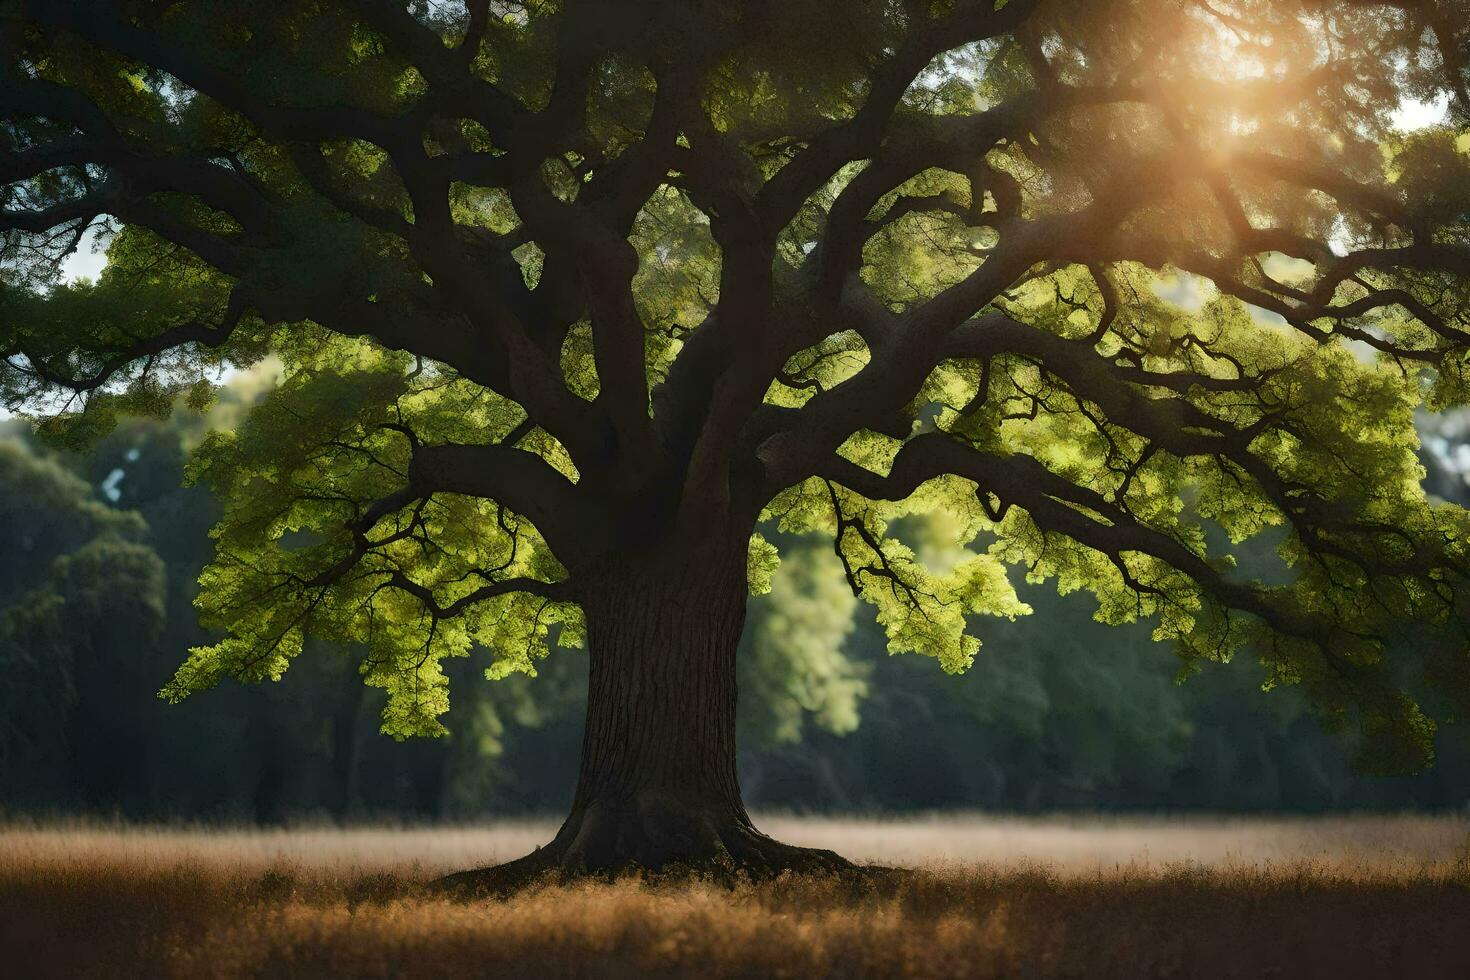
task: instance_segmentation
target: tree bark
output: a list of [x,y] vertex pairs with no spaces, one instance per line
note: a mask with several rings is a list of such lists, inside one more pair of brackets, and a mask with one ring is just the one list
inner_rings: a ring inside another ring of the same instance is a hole
[[656,556],[651,560],[613,562],[590,583],[583,602],[591,657],[587,713],[578,785],[570,816],[558,837],[592,871],[629,863],[655,868],[683,858],[713,857],[719,848],[721,830],[750,827],[740,794],[735,767],[736,651],[745,616],[746,588],[745,554],[716,541],[686,554]]
[[736,770],[736,651],[746,615],[748,535],[720,534],[679,550],[618,558],[587,578],[582,594],[590,652],[589,694],[578,785],[570,813],[553,842],[528,857],[499,867],[451,876],[442,883],[455,889],[482,890],[513,887],[549,872],[566,875],[683,869],[766,876],[786,870],[848,870],[853,866],[833,853],[784,845],[757,832],[743,805]]

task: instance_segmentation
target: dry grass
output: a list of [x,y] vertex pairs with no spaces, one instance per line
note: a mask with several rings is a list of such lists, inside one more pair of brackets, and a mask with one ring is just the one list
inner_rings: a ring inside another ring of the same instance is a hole
[[894,822],[767,819],[761,825],[791,841],[833,847],[853,857],[923,868],[901,884],[880,886],[807,879],[726,889],[706,883],[620,883],[538,888],[504,901],[458,902],[425,894],[423,882],[444,871],[515,856],[550,835],[548,826],[529,823],[455,829],[235,831],[56,825],[0,828],[0,976],[303,977],[623,976],[1240,977],[1470,977],[1470,821],[1461,818],[1385,817],[1319,820],[1033,820],[948,817]]

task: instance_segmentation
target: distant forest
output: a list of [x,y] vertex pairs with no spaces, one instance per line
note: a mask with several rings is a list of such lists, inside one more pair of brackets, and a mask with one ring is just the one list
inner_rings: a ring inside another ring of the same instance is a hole
[[[84,814],[270,821],[331,818],[452,819],[565,810],[577,767],[587,662],[580,650],[560,651],[540,665],[540,676],[483,681],[488,656],[450,661],[454,698],[444,738],[395,741],[377,732],[383,692],[363,686],[353,650],[300,658],[280,682],[248,687],[230,683],[173,707],[155,697],[189,648],[210,642],[191,608],[218,509],[206,486],[183,486],[188,450],[210,425],[229,425],[251,395],[244,383],[231,386],[207,420],[194,413],[125,422],[85,454],[42,446],[19,421],[0,423],[0,804],[10,814]],[[977,624],[984,646],[971,671],[952,678],[927,657],[888,656],[882,632],[850,598],[829,544],[792,542],[781,588],[754,600],[741,656],[742,779],[748,804],[756,808],[864,812],[926,809],[1303,811],[1464,807],[1470,803],[1470,738],[1462,725],[1439,730],[1436,766],[1419,776],[1376,777],[1355,770],[1353,732],[1328,733],[1290,687],[1258,695],[1264,672],[1246,656],[1180,681],[1172,648],[1152,642],[1148,623],[1115,628],[1093,622],[1090,596],[1058,596],[1051,582],[1022,588],[1033,616]],[[1470,457],[1470,424],[1451,416],[1426,437],[1427,488],[1439,496],[1470,505],[1470,486],[1445,460]],[[943,528],[915,526],[903,530],[918,547]],[[1271,554],[1246,555],[1256,574],[1270,574]]]

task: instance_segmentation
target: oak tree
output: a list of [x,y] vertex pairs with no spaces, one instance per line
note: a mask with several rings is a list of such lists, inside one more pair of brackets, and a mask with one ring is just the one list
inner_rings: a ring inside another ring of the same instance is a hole
[[[236,430],[212,435],[192,464],[225,503],[200,606],[223,640],[192,652],[163,694],[177,699],[224,678],[279,679],[309,635],[358,646],[366,683],[388,689],[387,732],[435,733],[449,697],[441,661],[488,649],[490,677],[533,670],[552,644],[589,646],[589,701],[576,801],[554,842],[501,873],[721,864],[755,872],[842,866],[840,857],[773,842],[751,826],[736,783],[736,653],[748,593],[768,586],[777,556],[757,526],[830,534],[851,591],[874,606],[894,652],[920,652],[958,673],[978,654],[966,617],[1024,615],[1007,571],[1095,593],[1102,621],[1151,620],[1190,668],[1247,649],[1279,684],[1302,684],[1330,720],[1362,727],[1380,765],[1416,769],[1429,761],[1435,724],[1401,687],[1414,668],[1466,703],[1470,516],[1423,493],[1413,415],[1470,402],[1469,8],[1464,0],[751,0],[309,0],[0,0],[1,393],[60,439],[88,439],[120,412],[164,412],[182,396],[202,405],[224,369],[276,358],[282,381]],[[1384,640],[1424,623],[1460,632],[1449,652],[1397,665]],[[1275,534],[1284,570],[1265,581],[1234,571],[1226,545]],[[97,282],[59,282],[62,261],[101,236],[108,262]],[[901,540],[895,523],[921,514],[944,541]],[[1408,131],[1397,122],[1416,109],[1449,121]]]

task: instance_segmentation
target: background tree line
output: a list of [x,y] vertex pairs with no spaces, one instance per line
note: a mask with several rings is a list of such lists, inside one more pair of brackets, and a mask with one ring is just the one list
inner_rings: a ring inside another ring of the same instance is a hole
[[[210,642],[192,607],[219,507],[206,488],[182,485],[187,452],[208,426],[233,424],[259,384],[246,379],[228,388],[208,418],[182,411],[167,419],[132,418],[87,453],[64,452],[38,444],[20,422],[0,423],[0,739],[0,799],[10,812],[275,820],[317,816],[433,818],[564,809],[577,765],[586,658],[575,654],[545,661],[540,676],[483,681],[486,658],[449,661],[455,691],[446,738],[395,741],[377,733],[384,692],[363,686],[350,656],[301,657],[290,684],[226,685],[173,707],[154,696],[188,648]],[[1034,616],[981,623],[984,652],[963,678],[948,678],[926,658],[889,657],[880,627],[858,614],[827,544],[796,541],[779,570],[782,587],[755,599],[741,657],[742,781],[752,807],[863,811],[977,807],[1007,811],[1181,809],[1318,811],[1339,808],[1446,808],[1470,803],[1470,739],[1461,725],[1441,730],[1435,768],[1417,776],[1367,777],[1352,770],[1350,735],[1325,733],[1296,689],[1257,694],[1263,671],[1245,656],[1177,683],[1178,662],[1143,624],[1119,628],[1092,622],[1093,599],[1040,586],[1023,589]],[[1452,415],[1425,434],[1427,486],[1436,495],[1470,504],[1470,488],[1452,461],[1470,457],[1470,422]],[[902,531],[921,550],[944,529],[914,524]],[[1252,572],[1269,575],[1273,558],[1263,551]]]

